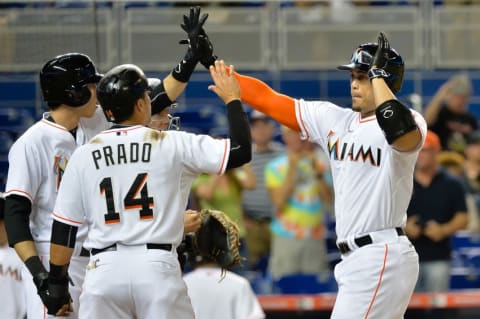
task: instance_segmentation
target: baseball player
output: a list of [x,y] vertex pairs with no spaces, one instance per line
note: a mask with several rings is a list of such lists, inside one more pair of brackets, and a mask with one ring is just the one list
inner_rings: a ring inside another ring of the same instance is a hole
[[[343,108],[326,101],[308,101],[293,98],[278,93],[257,79],[237,74],[244,102],[300,133],[302,137],[320,145],[329,156],[334,186],[337,244],[342,254],[342,260],[336,267],[334,272],[339,288],[332,318],[370,318],[395,319],[402,318],[408,304],[418,276],[418,256],[413,246],[405,235],[406,212],[413,188],[413,173],[416,159],[426,136],[426,122],[420,114],[402,104],[394,95],[401,89],[404,69],[403,59],[390,45],[385,35],[380,32],[377,43],[362,44],[355,50],[349,64],[339,66],[340,70],[350,71],[350,88],[352,99],[352,109]],[[207,61],[216,59],[209,43],[200,61]]]
[[53,214],[53,223],[49,280],[52,284],[49,289],[53,307],[49,310],[54,314],[67,299],[66,272],[74,250],[75,234],[83,223],[87,225],[88,233],[84,246],[92,252],[80,300],[79,318],[195,318],[182,277],[175,248],[180,244],[183,234],[184,211],[192,181],[201,173],[213,173],[222,174],[225,170],[241,166],[251,159],[251,141],[248,121],[240,100],[238,85],[232,72],[227,72],[223,63],[217,61],[215,67],[211,66],[211,74],[215,84],[209,87],[226,103],[230,134],[230,139],[216,139],[203,135],[196,135],[180,131],[160,131],[145,127],[151,120],[150,99],[147,93],[148,81],[140,68],[130,64],[117,66],[104,75],[97,88],[99,100],[105,113],[117,124],[94,137],[89,143],[77,149],[70,159],[69,165],[63,177]]
[[[100,109],[96,107],[96,84],[101,77],[90,58],[84,54],[72,53],[58,56],[46,63],[39,74],[43,97],[49,108],[49,112],[45,113],[42,119],[27,130],[12,146],[9,153],[9,169],[6,188],[5,220],[9,243],[15,250],[25,264],[22,274],[26,293],[28,318],[44,318],[46,313],[41,300],[36,294],[46,290],[46,282],[52,219],[50,215],[53,209],[59,184],[71,154],[76,147],[85,143],[99,131],[108,127],[107,121]],[[70,274],[74,286],[71,291],[74,298],[78,297],[85,267],[88,262],[88,252],[82,248],[82,231],[72,259]]]
[[26,309],[24,288],[22,282],[22,278],[21,271],[23,263],[12,248],[8,247],[7,237],[4,225],[4,201],[3,194],[0,192],[0,291],[2,291],[2,296],[0,299],[0,318],[19,319],[23,319],[26,313]]

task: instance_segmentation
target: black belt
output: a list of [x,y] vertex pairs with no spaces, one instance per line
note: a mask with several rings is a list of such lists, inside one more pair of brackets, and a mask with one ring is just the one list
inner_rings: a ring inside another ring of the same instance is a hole
[[[354,240],[355,244],[359,247],[362,247],[373,243],[372,237],[368,234],[363,236],[355,238]],[[341,242],[337,244],[337,246],[342,254],[346,254],[352,250],[349,246],[347,242]],[[395,229],[399,237],[400,236],[404,236],[405,234],[404,230],[400,227],[396,227]]]
[[[147,243],[146,245],[147,249],[158,249],[162,250],[171,251],[172,249],[172,244],[163,244]],[[97,254],[100,253],[108,251],[115,251],[117,250],[117,246],[118,245],[114,244],[107,247],[100,249],[92,248],[90,252],[92,256]]]
[[85,257],[89,257],[90,256],[90,252],[85,248],[83,247],[82,246],[81,251],[79,256]]

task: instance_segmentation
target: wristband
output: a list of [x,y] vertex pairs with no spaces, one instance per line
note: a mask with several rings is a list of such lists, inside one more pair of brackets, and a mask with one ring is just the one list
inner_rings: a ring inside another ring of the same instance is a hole
[[25,262],[25,265],[29,271],[32,275],[34,277],[41,273],[47,273],[47,271],[41,261],[38,255],[29,257]]
[[198,61],[196,60],[187,52],[185,56],[177,65],[172,71],[172,76],[178,81],[183,83],[187,83],[189,80],[195,68]]
[[368,76],[371,82],[374,78],[382,78],[386,79],[391,76],[390,75],[390,74],[383,69],[379,68],[371,68],[368,72]]

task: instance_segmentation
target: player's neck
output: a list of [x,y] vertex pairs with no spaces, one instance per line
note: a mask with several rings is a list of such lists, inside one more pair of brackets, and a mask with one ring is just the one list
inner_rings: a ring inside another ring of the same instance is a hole
[[60,108],[50,112],[50,115],[56,123],[62,126],[68,130],[69,131],[75,129],[78,125],[80,117],[74,112],[71,111],[67,109],[61,108]]

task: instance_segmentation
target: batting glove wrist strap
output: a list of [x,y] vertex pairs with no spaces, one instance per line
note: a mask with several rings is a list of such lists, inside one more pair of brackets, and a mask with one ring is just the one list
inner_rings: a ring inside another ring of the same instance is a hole
[[189,48],[184,58],[177,65],[172,71],[172,76],[178,81],[183,83],[187,83],[189,80],[198,62],[198,60],[192,53],[190,49]]
[[390,77],[390,74],[383,69],[379,68],[371,68],[368,72],[368,76],[371,82],[374,78],[382,78],[386,79]]

